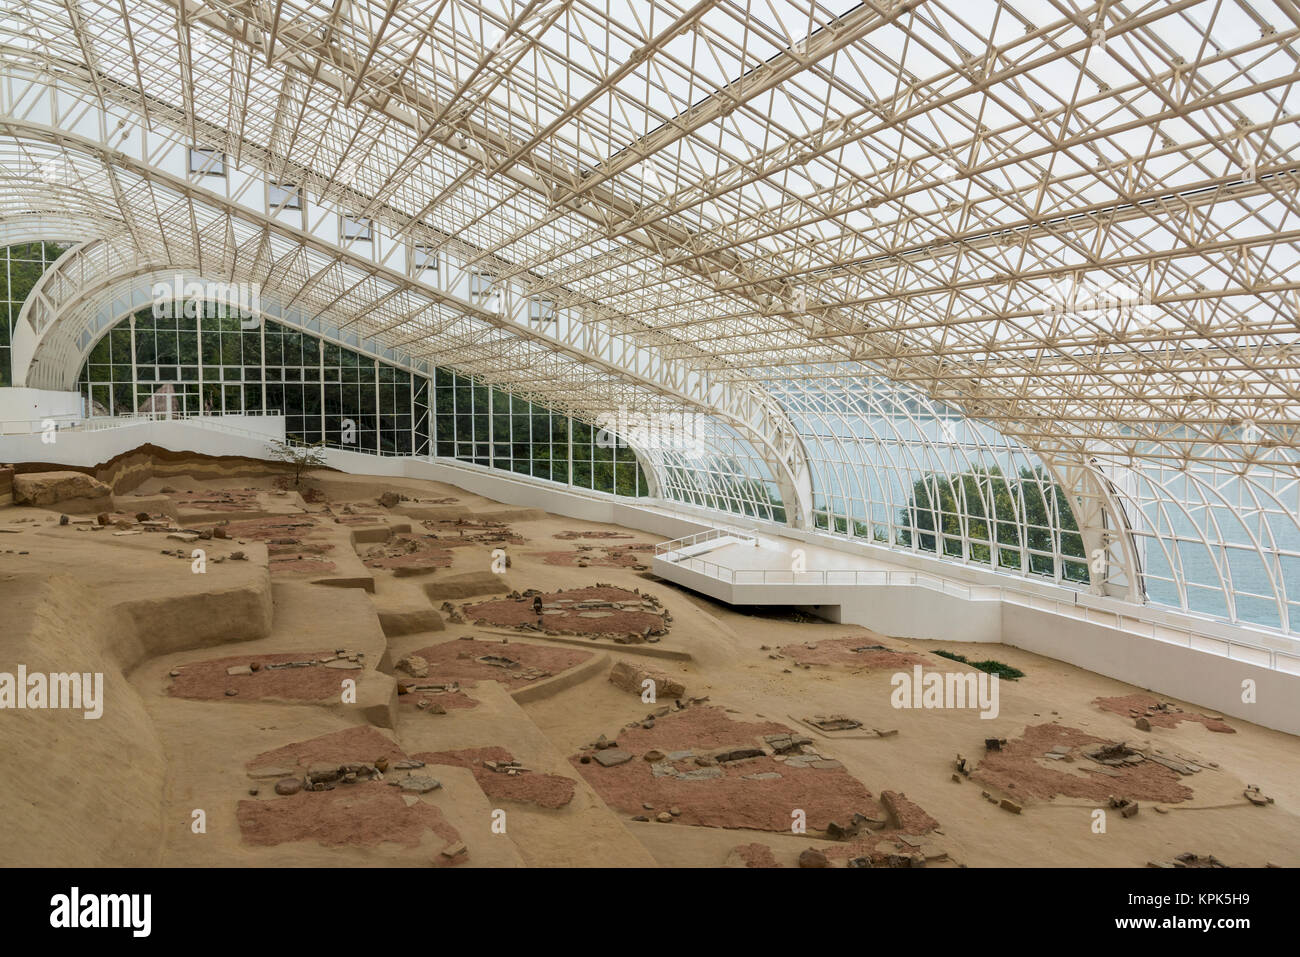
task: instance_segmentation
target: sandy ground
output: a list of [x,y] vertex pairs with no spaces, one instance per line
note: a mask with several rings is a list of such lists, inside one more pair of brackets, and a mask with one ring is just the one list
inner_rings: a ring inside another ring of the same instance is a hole
[[[0,507],[0,671],[103,673],[103,717],[89,721],[73,710],[11,710],[0,724],[0,812],[14,837],[0,849],[1,864],[524,866],[793,866],[822,859],[832,866],[1141,866],[1191,851],[1237,866],[1300,865],[1300,740],[1003,645],[903,641],[862,628],[728,608],[638,570],[652,535],[510,507],[440,483],[314,473],[296,490],[275,479],[170,463],[168,472],[115,494],[109,527],[81,515],[60,526],[58,509]],[[891,700],[894,672],[967,672],[935,649],[1011,664],[1025,677],[1000,683],[1000,713],[985,721],[976,709],[898,709]],[[538,630],[533,592],[548,606],[567,596],[645,597],[647,609],[591,609],[539,616],[582,626]],[[681,698],[650,700],[607,679],[618,662],[667,675],[686,688]],[[488,591],[444,604],[428,599],[427,584],[471,573],[493,574]],[[596,626],[617,617],[621,632],[664,624],[654,643],[625,644]],[[1088,755],[1120,742],[1139,756],[1110,764]],[[423,675],[396,670],[398,660],[423,653]],[[851,719],[845,730],[818,731],[817,716]],[[1263,807],[1242,795],[1257,785]]]

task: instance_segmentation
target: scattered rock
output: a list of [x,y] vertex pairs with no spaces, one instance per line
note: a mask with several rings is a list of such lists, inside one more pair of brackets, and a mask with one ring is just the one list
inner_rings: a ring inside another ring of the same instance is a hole
[[799,868],[826,868],[831,866],[827,856],[821,851],[815,848],[808,848],[799,855],[798,864]]
[[107,505],[112,493],[109,486],[85,473],[72,471],[53,471],[14,475],[12,480],[13,500],[15,505],[47,506],[68,500],[91,499],[102,505]]
[[880,798],[880,802],[886,814],[886,820],[891,828],[900,829],[902,826],[902,817],[894,796],[891,792],[885,791]]
[[422,678],[428,676],[428,661],[424,658],[417,655],[404,657],[399,660],[396,665],[396,669],[405,673],[413,677]]
[[632,759],[632,755],[625,751],[615,748],[605,748],[607,749],[598,750],[594,756],[595,761],[605,767],[610,767],[620,765],[629,761]]
[[763,749],[755,747],[738,747],[718,753],[713,756],[715,761],[719,763],[724,763],[765,756]]
[[298,793],[302,788],[302,781],[296,778],[286,778],[277,782],[274,787],[276,794],[284,796],[292,795]]
[[846,716],[838,715],[816,715],[810,718],[804,718],[806,722],[823,731],[837,731],[854,730],[862,727],[862,722]]
[[411,775],[397,783],[402,791],[420,794],[432,791],[441,787],[440,782],[432,777]]
[[1244,797],[1253,804],[1257,806],[1266,806],[1274,803],[1274,799],[1262,794],[1258,786],[1250,785],[1243,793]]
[[643,681],[653,680],[656,698],[680,698],[685,696],[685,688],[681,683],[663,673],[642,668],[630,662],[622,661],[614,665],[610,672],[608,680],[620,689],[640,695],[644,690]]

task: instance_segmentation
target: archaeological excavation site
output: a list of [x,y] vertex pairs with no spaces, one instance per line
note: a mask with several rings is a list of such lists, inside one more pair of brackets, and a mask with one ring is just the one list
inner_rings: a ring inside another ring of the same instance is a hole
[[1300,858],[1300,0],[16,0],[0,0],[0,866],[26,870],[7,909],[52,931],[106,930],[192,942],[210,933],[314,950],[329,903],[355,946],[427,912],[504,937],[579,912],[578,930],[600,931],[625,888],[603,872],[672,868],[674,882],[635,885],[717,915],[742,880],[791,883],[870,881],[865,921],[928,930],[940,905],[973,927],[1037,916],[1057,938],[1092,930],[1242,931],[1289,915],[1278,878]]
[[[624,524],[568,516],[469,492],[474,483],[361,475],[143,446],[84,470],[25,463],[0,471],[0,590],[9,670],[3,717],[5,864],[223,866],[914,868],[1101,866],[1180,868],[1293,866],[1300,862],[1296,737],[1237,716],[1121,681],[1008,643],[898,637],[809,607],[728,604],[676,580],[674,553],[693,548]],[[734,540],[709,554],[756,545]]]

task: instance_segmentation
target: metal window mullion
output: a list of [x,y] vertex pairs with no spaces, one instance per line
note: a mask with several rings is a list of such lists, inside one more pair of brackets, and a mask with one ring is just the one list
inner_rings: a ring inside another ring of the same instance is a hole
[[327,440],[326,423],[326,412],[324,366],[324,342],[323,338],[312,336],[316,344],[317,357],[318,381],[320,408],[319,418],[320,422],[321,444],[325,444]]
[[265,324],[264,316],[259,315],[259,357],[260,363],[259,370],[261,386],[261,410],[264,417],[268,412],[267,389],[266,357]]
[[[131,347],[131,364],[132,378],[131,397],[133,414],[139,414],[138,401],[138,388],[139,382],[138,377],[136,343],[135,313],[131,312],[129,320]],[[111,406],[112,399],[110,385],[110,416],[112,412]]]

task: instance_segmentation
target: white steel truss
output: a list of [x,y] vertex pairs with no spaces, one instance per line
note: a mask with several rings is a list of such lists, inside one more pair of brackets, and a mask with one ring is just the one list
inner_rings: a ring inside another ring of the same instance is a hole
[[[590,422],[626,405],[654,415],[701,409],[718,416],[708,482],[748,469],[751,486],[687,494],[693,468],[677,451],[660,455],[659,485],[700,501],[743,501],[760,512],[779,497],[787,522],[812,527],[822,465],[809,460],[809,422],[846,422],[830,393],[846,376],[886,382],[991,429],[1035,458],[1067,495],[1093,567],[1093,590],[1142,601],[1151,560],[1186,608],[1190,582],[1168,540],[1186,538],[1188,522],[1211,550],[1227,541],[1223,524],[1201,520],[1233,482],[1246,546],[1258,550],[1284,623],[1295,555],[1297,449],[1300,445],[1300,142],[1296,92],[1300,11],[1294,0],[844,0],[632,0],[602,5],[564,0],[0,0],[6,217],[80,216],[142,272],[171,265],[263,283],[306,314],[420,362],[452,366]],[[307,209],[292,227],[230,176],[218,188],[171,165],[175,147],[196,147],[268,182],[301,189]],[[540,302],[534,317],[563,316],[548,329],[487,307],[475,290],[501,286],[507,298]],[[376,225],[368,251],[321,230],[327,215]],[[440,285],[409,275],[409,250],[454,264]],[[107,274],[68,299],[72,321],[123,274]],[[1199,496],[1182,520],[1158,517],[1179,491]],[[56,308],[52,278],[30,314]],[[1234,587],[1227,561],[1216,564],[1219,589]],[[795,376],[813,387],[789,410]],[[1265,512],[1288,530],[1260,535]]]

